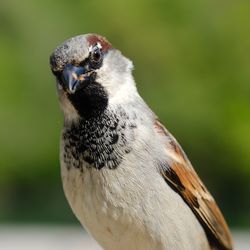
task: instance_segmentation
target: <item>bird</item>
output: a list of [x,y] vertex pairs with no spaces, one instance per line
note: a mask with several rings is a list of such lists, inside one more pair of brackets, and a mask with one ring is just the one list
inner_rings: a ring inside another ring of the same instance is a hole
[[75,36],[66,40],[53,51],[50,57],[50,68],[56,80],[56,85],[59,101],[63,115],[63,127],[61,132],[60,151],[61,174],[64,192],[72,211],[85,229],[100,245],[104,250],[201,250],[216,249],[229,250],[233,249],[232,237],[228,226],[221,212],[214,199],[195,171],[191,163],[175,138],[164,126],[138,93],[132,72],[134,64],[109,42],[105,37],[92,33]]

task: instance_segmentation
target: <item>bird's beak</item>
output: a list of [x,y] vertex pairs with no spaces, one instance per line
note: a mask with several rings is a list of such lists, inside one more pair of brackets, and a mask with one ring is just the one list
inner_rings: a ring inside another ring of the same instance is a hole
[[63,88],[69,93],[74,93],[79,89],[81,88],[83,81],[84,83],[85,77],[84,75],[86,71],[84,68],[85,67],[78,66],[74,66],[70,64],[68,64],[68,66],[67,64],[62,72],[62,78],[61,76],[62,84]]

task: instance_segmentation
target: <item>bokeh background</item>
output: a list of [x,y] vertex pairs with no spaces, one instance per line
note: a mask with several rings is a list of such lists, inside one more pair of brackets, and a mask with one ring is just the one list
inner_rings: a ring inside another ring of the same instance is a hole
[[58,104],[54,79],[49,68],[49,56],[55,47],[64,40],[78,34],[93,32],[102,34],[134,62],[135,67],[134,74],[139,92],[181,144],[198,172],[218,202],[228,222],[232,228],[250,229],[250,54],[250,1],[198,0],[164,0],[90,1],[46,0],[42,1],[22,0],[0,0],[0,78],[1,82],[0,101],[0,223],[10,223],[77,224],[76,220],[72,214],[64,197],[61,185],[59,163],[59,141],[62,118]]

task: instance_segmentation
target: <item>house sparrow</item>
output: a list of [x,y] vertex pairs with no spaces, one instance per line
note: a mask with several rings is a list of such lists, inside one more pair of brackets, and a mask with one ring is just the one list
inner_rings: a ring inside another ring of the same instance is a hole
[[213,198],[199,178],[179,144],[163,125],[139,95],[131,72],[133,68],[132,62],[124,56],[103,37],[95,34],[87,34],[74,37],[66,41],[56,48],[50,58],[51,70],[56,77],[58,94],[64,117],[64,125],[61,138],[61,152],[60,157],[62,178],[65,195],[75,215],[88,232],[95,238],[104,249],[111,250],[180,250],[233,249],[231,236],[227,225],[220,211]]

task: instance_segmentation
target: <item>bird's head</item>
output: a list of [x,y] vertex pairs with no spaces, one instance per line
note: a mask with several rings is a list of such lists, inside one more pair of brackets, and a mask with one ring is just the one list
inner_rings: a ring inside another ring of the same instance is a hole
[[100,115],[112,102],[121,101],[131,98],[130,97],[135,88],[133,78],[131,72],[132,67],[132,62],[121,54],[119,50],[115,49],[105,38],[95,34],[87,34],[74,37],[67,40],[57,47],[50,57],[50,61],[51,69],[57,80],[57,87],[62,108],[66,119],[73,119],[78,117],[87,118]]

